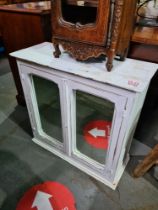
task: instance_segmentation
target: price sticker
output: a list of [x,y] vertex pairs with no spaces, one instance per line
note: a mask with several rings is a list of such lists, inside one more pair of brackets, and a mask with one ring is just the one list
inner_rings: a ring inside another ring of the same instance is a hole
[[132,80],[128,80],[128,85],[135,87],[138,87],[140,83],[138,81]]
[[77,5],[80,6],[84,6],[85,5],[85,1],[81,0],[79,0],[78,2],[77,0]]

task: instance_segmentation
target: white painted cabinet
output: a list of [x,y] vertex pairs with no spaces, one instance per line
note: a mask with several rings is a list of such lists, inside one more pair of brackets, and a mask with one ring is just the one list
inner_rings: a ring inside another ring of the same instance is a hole
[[144,100],[149,83],[151,78],[156,71],[156,64],[152,65],[148,63],[131,60],[122,63],[116,62],[113,72],[105,72],[102,62],[94,64],[77,62],[70,58],[66,53],[59,59],[52,58],[52,45],[48,43],[44,43],[24,50],[22,50],[11,54],[18,59],[18,65],[27,105],[34,136],[33,141],[67,161],[110,187],[115,189],[127,163],[128,159],[128,151]]

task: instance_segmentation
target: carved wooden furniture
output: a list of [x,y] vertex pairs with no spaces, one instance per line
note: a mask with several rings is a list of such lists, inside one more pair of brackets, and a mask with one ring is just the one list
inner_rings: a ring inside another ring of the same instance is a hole
[[137,59],[151,62],[158,63],[158,27],[146,27],[136,26],[133,34],[131,40],[130,48],[129,50],[128,57],[135,59]]
[[60,54],[59,44],[61,44],[63,48],[78,60],[86,60],[91,57],[98,57],[103,54],[107,56],[107,70],[110,71],[112,67],[112,64],[114,57],[116,54],[120,56],[122,61],[126,57],[129,42],[132,31],[135,11],[136,4],[136,0],[117,0],[113,1],[105,0],[82,0],[84,1],[76,0],[52,0],[52,31],[53,36],[52,40],[55,48],[54,56],[59,58]]
[[0,5],[2,5],[7,4],[7,0],[0,0]]
[[40,43],[44,41],[51,41],[51,29],[50,6],[50,2],[46,1],[44,2],[33,2],[29,3],[19,4],[0,6],[0,30],[2,35],[2,39],[5,46],[6,52],[7,53],[11,69],[14,79],[17,90],[17,95],[16,97],[19,104],[24,104],[25,102],[22,88],[19,76],[17,65],[15,59],[10,57],[9,53],[23,48],[30,47],[31,45]]
[[133,175],[136,178],[142,176],[153,166],[157,164],[158,164],[158,143],[152,150],[144,159],[135,169]]
[[0,0],[0,5],[4,5],[13,4],[21,3],[32,2],[36,2],[40,0]]
[[63,53],[62,57],[57,59],[52,56],[53,47],[51,43],[45,43],[10,54],[16,57],[18,61],[19,70],[24,91],[34,136],[33,141],[67,161],[93,177],[114,189],[115,189],[129,159],[129,149],[133,135],[140,113],[148,87],[151,78],[156,71],[158,65],[134,60],[128,59],[123,63],[116,61],[114,70],[110,72],[105,71],[104,63],[102,61],[95,63],[78,62],[71,58],[68,53]]

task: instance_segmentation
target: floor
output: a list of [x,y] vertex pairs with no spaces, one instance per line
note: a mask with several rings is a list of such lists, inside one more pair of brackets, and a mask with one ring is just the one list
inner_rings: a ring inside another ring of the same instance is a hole
[[[143,177],[138,179],[133,179],[131,175],[133,168],[144,156],[133,156],[126,169],[116,190],[114,191],[77,169],[61,159],[32,142],[32,134],[27,111],[25,107],[18,106],[15,97],[16,91],[12,76],[7,59],[1,55],[0,60],[0,210],[12,210],[16,209],[17,204],[20,199],[28,189],[37,184],[47,181],[57,181],[67,186],[75,196],[77,210],[158,210],[158,182],[152,177],[152,170]],[[152,113],[148,113],[144,118],[144,123],[140,125],[141,132],[137,130],[137,136],[149,146],[151,146],[149,139],[152,139],[152,144],[157,141],[158,137],[157,129],[158,125],[158,111],[156,108]]]

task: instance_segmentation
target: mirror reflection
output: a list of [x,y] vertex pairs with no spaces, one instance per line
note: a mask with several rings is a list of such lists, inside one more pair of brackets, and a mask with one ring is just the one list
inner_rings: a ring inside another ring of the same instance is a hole
[[58,85],[55,83],[46,79],[33,75],[32,76],[33,81],[34,85],[34,88],[36,96],[37,103],[42,127],[43,131],[44,132],[51,137],[52,137],[60,142],[63,142],[62,133],[61,113],[60,106],[60,97]]
[[105,164],[109,142],[112,123],[115,106],[114,103],[111,102],[105,99],[100,98],[96,96],[77,90],[76,93],[76,146],[78,151],[83,154],[90,158],[100,163],[101,164]]

